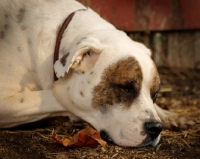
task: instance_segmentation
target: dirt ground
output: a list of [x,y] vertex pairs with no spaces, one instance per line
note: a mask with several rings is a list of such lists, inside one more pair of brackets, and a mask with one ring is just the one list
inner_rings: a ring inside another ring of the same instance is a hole
[[109,144],[104,148],[100,146],[77,148],[67,148],[57,144],[52,138],[51,135],[53,128],[58,134],[63,135],[67,133],[72,135],[79,130],[86,126],[87,124],[83,122],[74,124],[67,122],[67,119],[61,118],[43,122],[38,125],[31,125],[15,129],[16,130],[0,130],[0,159],[54,159],[52,158],[61,159],[99,159],[131,159],[135,158],[137,159],[146,158],[155,159],[153,158],[172,159],[195,159],[200,158],[200,71],[190,70],[179,70],[175,69],[171,70],[162,68],[158,70],[161,74],[162,86],[157,103],[162,107],[179,113],[191,119],[195,122],[195,125],[185,130],[173,129],[175,130],[163,130],[162,134],[162,138],[159,144],[155,147],[135,148],[125,148]]

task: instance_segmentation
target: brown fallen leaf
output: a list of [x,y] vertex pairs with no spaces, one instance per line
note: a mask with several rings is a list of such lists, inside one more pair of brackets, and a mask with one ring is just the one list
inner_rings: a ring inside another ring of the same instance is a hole
[[91,146],[95,146],[99,144],[105,147],[107,143],[103,140],[101,139],[100,134],[99,132],[90,127],[88,127],[81,130],[71,138],[65,138],[59,139],[58,136],[54,130],[53,130],[52,134],[53,134],[52,138],[58,143],[66,147],[78,147]]

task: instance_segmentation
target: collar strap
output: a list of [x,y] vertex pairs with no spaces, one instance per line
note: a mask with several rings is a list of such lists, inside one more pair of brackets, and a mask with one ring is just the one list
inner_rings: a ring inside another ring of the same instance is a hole
[[[87,10],[85,9],[81,9],[77,10],[73,12],[66,18],[61,27],[57,36],[55,47],[54,51],[54,55],[53,66],[57,60],[59,57],[58,58],[59,54],[59,49],[62,37],[63,34],[65,30],[68,26],[70,22],[75,14],[75,12],[82,10]],[[58,80],[58,79],[55,73],[55,69],[54,71],[54,81]]]

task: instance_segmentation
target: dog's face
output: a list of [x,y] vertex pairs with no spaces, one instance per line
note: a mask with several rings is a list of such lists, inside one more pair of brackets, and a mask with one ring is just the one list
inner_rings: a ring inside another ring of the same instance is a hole
[[116,143],[118,145],[130,147],[139,147],[149,145],[155,145],[159,142],[162,125],[153,105],[156,98],[156,95],[159,89],[160,82],[157,70],[153,62],[150,57],[150,53],[148,49],[141,44],[131,41],[127,36],[120,32],[116,38],[121,38],[121,42],[112,42],[112,36],[104,39],[100,36],[98,41],[95,36],[82,38],[77,40],[77,46],[72,47],[67,56],[65,55],[56,63],[55,68],[57,75],[60,79],[54,84],[54,92],[57,99],[68,111],[93,125],[100,133],[103,139]]

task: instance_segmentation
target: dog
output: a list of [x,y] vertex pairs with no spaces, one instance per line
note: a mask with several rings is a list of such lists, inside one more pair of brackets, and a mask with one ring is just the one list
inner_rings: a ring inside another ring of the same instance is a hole
[[160,139],[160,133],[163,127],[169,127],[183,125],[187,123],[181,123],[177,115],[168,111],[159,108],[155,103],[156,97],[160,87],[160,81],[157,69],[151,58],[151,52],[142,44],[131,40],[123,31],[117,30],[114,26],[103,19],[91,9],[84,6],[78,2],[71,0],[0,0],[0,55],[0,128],[7,128],[40,120],[46,118],[57,116],[69,116],[71,121],[84,120],[89,123],[100,132],[102,138],[121,146],[130,147],[141,147],[149,145],[157,145]]

